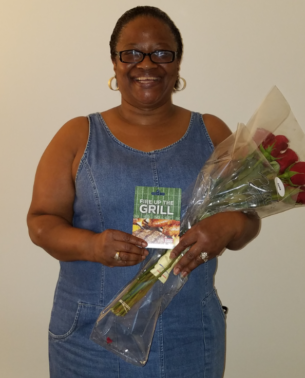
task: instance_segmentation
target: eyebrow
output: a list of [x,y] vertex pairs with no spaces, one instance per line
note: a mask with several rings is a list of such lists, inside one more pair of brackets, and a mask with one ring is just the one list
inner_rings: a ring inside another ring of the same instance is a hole
[[[166,43],[157,43],[154,48],[158,49],[158,48],[162,49],[166,49],[171,47]],[[136,47],[139,48],[139,44],[135,43],[129,43],[125,46],[130,47],[128,46],[133,47],[136,49]],[[167,47],[163,47],[164,45],[169,46]]]

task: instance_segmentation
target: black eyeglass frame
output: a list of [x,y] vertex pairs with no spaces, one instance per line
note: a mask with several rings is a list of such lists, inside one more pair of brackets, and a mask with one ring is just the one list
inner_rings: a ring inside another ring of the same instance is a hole
[[[148,53],[145,53],[141,51],[133,49],[127,49],[129,50],[125,50],[117,52],[116,51],[116,55],[120,57],[119,58],[122,63],[129,64],[133,64],[140,63],[144,60],[146,56],[150,56],[149,57],[152,63],[159,64],[166,64],[174,62],[174,59],[175,61],[177,55],[177,51],[165,50],[156,50],[152,52]],[[142,60],[140,60],[136,62],[127,62],[122,60],[122,53],[126,52],[129,51],[134,51],[143,55]],[[152,60],[152,55],[158,52],[168,52],[172,53],[172,60],[168,62],[156,62]]]

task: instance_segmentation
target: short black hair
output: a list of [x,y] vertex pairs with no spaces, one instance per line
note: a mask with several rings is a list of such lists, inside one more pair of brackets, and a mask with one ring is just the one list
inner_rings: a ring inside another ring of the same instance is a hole
[[118,20],[112,33],[110,41],[110,47],[111,59],[114,60],[116,56],[116,46],[118,42],[122,29],[126,25],[131,21],[140,16],[147,16],[152,17],[158,19],[162,21],[167,25],[168,25],[175,39],[178,46],[177,51],[177,57],[180,61],[183,53],[183,44],[181,35],[179,30],[174,23],[166,13],[156,7],[148,6],[138,6],[125,12]]

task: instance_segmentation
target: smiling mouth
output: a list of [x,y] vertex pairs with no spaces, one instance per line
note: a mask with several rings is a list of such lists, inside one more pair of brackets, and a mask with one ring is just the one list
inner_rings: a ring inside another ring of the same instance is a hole
[[139,77],[135,78],[136,81],[146,83],[144,82],[158,81],[159,79],[155,77]]

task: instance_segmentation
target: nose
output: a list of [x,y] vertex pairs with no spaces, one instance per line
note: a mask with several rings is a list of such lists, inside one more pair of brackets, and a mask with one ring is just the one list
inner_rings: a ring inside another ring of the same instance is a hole
[[153,67],[155,68],[157,65],[157,63],[152,62],[150,58],[150,55],[146,55],[143,60],[142,62],[138,63],[137,62],[137,67],[142,68],[147,68],[145,69]]

